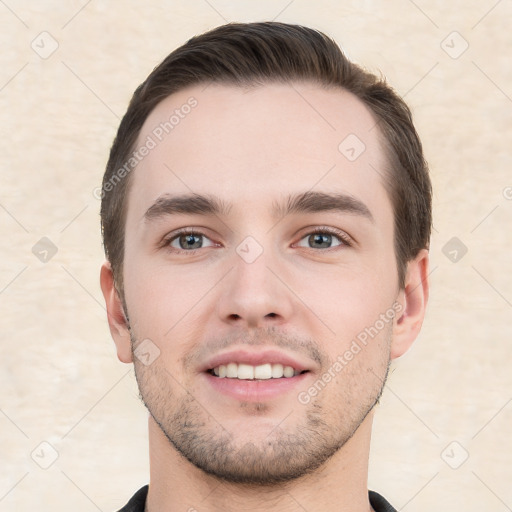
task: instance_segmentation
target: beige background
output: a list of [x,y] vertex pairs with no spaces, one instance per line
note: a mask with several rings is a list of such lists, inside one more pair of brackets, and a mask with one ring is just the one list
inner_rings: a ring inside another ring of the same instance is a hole
[[[369,487],[382,492],[400,511],[512,511],[511,464],[512,383],[511,360],[512,275],[511,268],[512,180],[510,146],[512,138],[512,3],[507,0],[440,1],[410,0],[374,1],[261,1],[207,0],[154,2],[52,1],[27,2],[8,0],[0,2],[2,64],[0,68],[1,164],[0,212],[1,238],[0,299],[1,316],[0,399],[0,511],[115,511],[148,479],[147,413],[138,399],[132,368],[117,361],[108,330],[97,274],[103,258],[99,226],[99,203],[93,192],[100,183],[110,144],[133,90],[166,54],[193,35],[228,21],[276,20],[311,25],[332,35],[353,59],[386,76],[412,107],[431,168],[435,191],[435,229],[431,248],[432,294],[424,329],[413,349],[396,364],[375,419]],[[47,236],[59,251],[45,263],[38,241]],[[457,263],[449,259],[461,256],[461,242],[468,251]],[[459,247],[446,245],[454,236]]]

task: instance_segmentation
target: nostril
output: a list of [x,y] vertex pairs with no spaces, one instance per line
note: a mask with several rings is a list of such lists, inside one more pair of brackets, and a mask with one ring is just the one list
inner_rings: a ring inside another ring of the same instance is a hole
[[273,318],[277,316],[277,314],[272,312],[272,313],[267,314],[266,316],[269,317]]

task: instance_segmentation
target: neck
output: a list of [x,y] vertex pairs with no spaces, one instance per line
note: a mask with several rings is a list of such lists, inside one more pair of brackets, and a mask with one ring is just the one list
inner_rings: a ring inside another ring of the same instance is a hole
[[241,511],[290,512],[294,511],[323,512],[368,512],[372,510],[369,504],[367,484],[369,450],[373,413],[371,412],[350,440],[332,457],[321,467],[313,473],[283,484],[268,486],[262,486],[228,483],[206,474],[188,461],[175,450],[151,416],[149,417],[150,471],[150,483],[145,512],[198,512],[228,512]]

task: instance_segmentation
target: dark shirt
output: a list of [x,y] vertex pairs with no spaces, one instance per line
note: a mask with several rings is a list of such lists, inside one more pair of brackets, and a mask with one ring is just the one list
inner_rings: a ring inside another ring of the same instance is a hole
[[[117,512],[144,512],[146,498],[148,491],[148,484],[135,493],[135,494],[125,506]],[[369,491],[369,496],[370,504],[376,512],[396,512],[396,509],[391,506],[384,498],[374,491]]]

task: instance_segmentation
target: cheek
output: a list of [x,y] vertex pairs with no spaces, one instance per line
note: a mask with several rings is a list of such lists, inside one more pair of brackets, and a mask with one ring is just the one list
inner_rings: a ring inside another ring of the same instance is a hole
[[386,283],[375,268],[363,267],[356,269],[332,266],[319,272],[318,269],[304,270],[292,278],[296,281],[293,287],[301,301],[306,305],[309,311],[308,315],[315,317],[327,326],[338,342],[349,342],[366,328],[373,326],[378,319],[393,305],[393,288],[390,281]]
[[125,295],[131,322],[135,321],[134,327],[138,338],[145,337],[165,340],[172,337],[177,333],[189,332],[199,311],[211,308],[209,296],[209,292],[218,280],[214,271],[205,267],[198,266],[192,271],[183,265],[172,265],[167,262],[149,264],[149,258],[145,258],[135,255],[126,259],[124,276],[125,284]]
[[381,388],[385,377],[389,360],[390,344],[394,315],[392,286],[385,287],[369,270],[357,274],[348,272],[330,272],[328,278],[319,278],[318,273],[315,280],[304,279],[298,294],[311,311],[306,313],[311,320],[310,327],[312,333],[329,357],[329,366],[321,370],[327,379],[335,375],[335,384],[332,388],[333,393],[350,394],[346,398],[350,400],[370,393],[370,402]]
[[332,362],[327,372],[336,375],[333,392],[348,395],[347,399],[355,405],[368,402],[369,407],[380,392],[384,383],[390,359],[390,338],[392,330],[391,322],[374,331],[361,331],[366,336],[356,335],[347,342],[339,344],[336,350],[331,351]]

